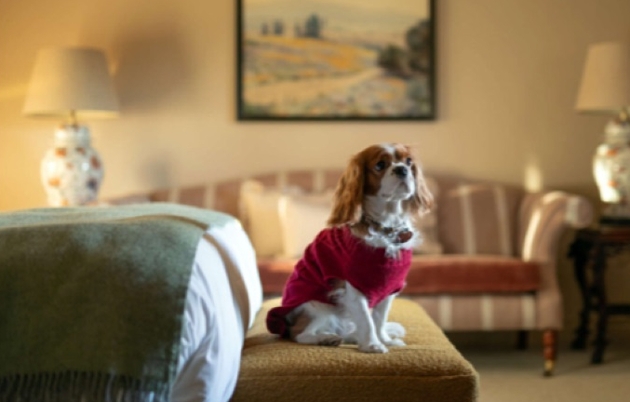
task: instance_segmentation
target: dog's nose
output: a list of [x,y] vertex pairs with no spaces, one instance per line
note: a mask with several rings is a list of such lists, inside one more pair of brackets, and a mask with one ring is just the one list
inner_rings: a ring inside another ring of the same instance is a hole
[[408,170],[407,167],[403,166],[396,166],[393,170],[393,172],[397,177],[402,178],[406,178],[408,174]]

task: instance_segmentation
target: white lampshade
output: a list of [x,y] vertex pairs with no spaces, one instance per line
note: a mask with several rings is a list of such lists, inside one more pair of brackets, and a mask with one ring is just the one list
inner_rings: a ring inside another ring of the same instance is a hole
[[74,113],[74,117],[81,119],[117,117],[119,109],[104,53],[98,49],[90,48],[63,47],[42,49],[38,53],[23,112],[26,116],[37,117],[69,117]]
[[589,47],[576,105],[577,110],[583,112],[610,113],[618,113],[623,109],[630,106],[630,44],[617,42],[597,43]]

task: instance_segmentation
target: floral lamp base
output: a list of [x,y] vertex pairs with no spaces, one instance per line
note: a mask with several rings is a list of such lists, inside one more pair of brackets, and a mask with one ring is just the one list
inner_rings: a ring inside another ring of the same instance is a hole
[[606,127],[605,142],[597,148],[593,161],[593,172],[599,191],[601,200],[607,205],[603,215],[617,217],[630,217],[630,123],[626,120],[612,120]]
[[56,207],[83,205],[95,201],[104,175],[103,164],[98,154],[90,145],[90,134],[87,127],[74,124],[61,126],[55,132],[54,147],[47,151],[41,163],[41,175],[42,183],[46,191],[49,205]]

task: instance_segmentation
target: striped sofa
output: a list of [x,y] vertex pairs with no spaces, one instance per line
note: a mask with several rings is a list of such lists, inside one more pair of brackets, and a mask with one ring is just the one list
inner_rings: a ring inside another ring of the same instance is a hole
[[[480,330],[485,331],[508,330],[518,331],[520,339],[525,340],[528,331],[537,330],[543,333],[545,375],[553,372],[557,346],[557,334],[563,323],[562,299],[556,276],[556,268],[559,239],[565,230],[590,225],[592,217],[592,206],[586,198],[557,191],[528,193],[520,187],[435,174],[431,176],[440,188],[436,195],[438,237],[444,253],[435,255],[414,255],[403,296],[418,302],[444,331]],[[113,203],[134,201],[173,202],[220,210],[239,217],[241,213],[239,198],[244,178],[196,186],[167,189],[109,201]],[[281,172],[251,176],[268,188],[300,187],[306,193],[320,193],[335,187],[342,169],[327,169]],[[264,290],[270,296],[280,292],[295,263],[295,259],[277,258],[259,258],[259,267]]]

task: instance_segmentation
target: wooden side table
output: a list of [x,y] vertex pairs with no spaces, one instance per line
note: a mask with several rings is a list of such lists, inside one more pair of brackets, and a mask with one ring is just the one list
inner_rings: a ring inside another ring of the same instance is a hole
[[616,221],[608,219],[605,224],[601,224],[597,229],[584,229],[577,231],[575,238],[570,248],[569,255],[574,261],[575,276],[581,292],[583,305],[580,315],[580,322],[575,332],[575,337],[571,345],[571,349],[585,349],[589,332],[589,322],[591,310],[598,314],[594,344],[595,348],[590,362],[597,364],[602,363],[604,350],[607,344],[606,334],[608,316],[615,314],[630,314],[630,304],[609,304],[607,299],[605,278],[607,261],[609,257],[630,249],[630,221]]

